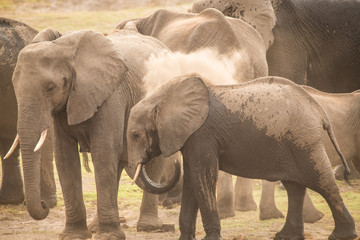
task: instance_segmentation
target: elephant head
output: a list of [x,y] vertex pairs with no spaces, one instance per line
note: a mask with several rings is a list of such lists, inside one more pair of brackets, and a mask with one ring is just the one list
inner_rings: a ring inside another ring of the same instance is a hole
[[[209,92],[202,79],[196,75],[188,75],[184,77],[178,77],[155,90],[153,94],[141,101],[133,107],[130,113],[128,124],[127,137],[128,145],[128,162],[132,168],[147,163],[154,157],[162,153],[164,157],[168,157],[181,149],[187,140],[196,130],[200,128],[207,118],[209,109]],[[145,190],[159,194],[164,192],[158,185],[153,184],[141,171],[140,176],[146,186]]]
[[276,18],[272,4],[271,0],[195,0],[192,7],[192,12],[199,13],[207,8],[214,8],[220,11],[226,16],[237,18],[241,19],[249,24],[255,28],[260,34],[265,44],[267,49],[271,46],[274,40],[274,36],[272,30],[276,23]]
[[[17,127],[23,163],[25,194],[28,212],[35,219],[44,219],[47,215],[49,210],[46,202],[40,201],[40,154],[37,150],[41,147],[53,115],[65,113],[68,125],[74,125],[85,121],[90,118],[97,112],[97,108],[110,96],[122,79],[127,69],[125,62],[113,45],[111,41],[101,34],[89,30],[77,31],[61,36],[58,32],[51,29],[46,29],[35,36],[33,43],[25,47],[20,53],[13,77],[13,81],[18,107],[18,122]],[[37,140],[42,137],[37,145]]]

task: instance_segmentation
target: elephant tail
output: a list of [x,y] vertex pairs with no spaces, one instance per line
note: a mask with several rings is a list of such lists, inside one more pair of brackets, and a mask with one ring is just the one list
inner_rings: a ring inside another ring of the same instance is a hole
[[89,160],[88,153],[86,152],[82,152],[83,165],[87,172],[92,172],[90,167],[89,164]]
[[329,118],[327,118],[327,121],[324,121],[324,125],[323,126],[324,128],[327,132],[330,139],[344,166],[344,179],[350,186],[351,184],[349,181],[350,170],[348,165],[342,152],[335,137],[332,126],[329,120]]

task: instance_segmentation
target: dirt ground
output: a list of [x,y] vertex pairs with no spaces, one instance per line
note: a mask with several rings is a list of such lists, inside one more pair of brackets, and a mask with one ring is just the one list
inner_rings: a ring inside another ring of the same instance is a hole
[[[23,204],[16,206],[7,205],[0,207],[0,240],[21,240],[25,239],[34,240],[58,239],[58,234],[63,230],[65,222],[65,208],[62,200],[60,187],[56,178],[58,186],[58,197],[60,205],[50,210],[50,213],[46,219],[39,221],[33,220],[27,213],[26,208]],[[276,232],[281,229],[285,221],[284,219],[260,221],[258,217],[260,210],[248,212],[237,212],[235,217],[227,219],[221,221],[222,227],[222,236],[224,240],[259,240],[272,239]],[[180,234],[178,226],[178,215],[180,208],[179,204],[172,209],[165,209],[159,205],[159,215],[165,224],[175,224],[175,232],[136,232],[136,226],[140,205],[141,193],[139,193],[138,201],[128,204],[128,199],[122,199],[122,193],[120,189],[119,196],[119,210],[120,216],[124,217],[126,221],[122,226],[127,238],[138,240],[162,239],[167,240],[178,239]],[[323,201],[314,200],[314,204],[325,213],[325,218],[314,224],[305,224],[305,231],[306,239],[321,240],[326,239],[331,232],[334,226],[330,211]],[[339,184],[343,196],[347,204],[351,201],[351,198],[360,196],[360,181],[357,181],[354,188],[344,184]],[[83,185],[84,192],[95,191],[92,174],[86,174],[83,177]],[[85,201],[87,209],[88,223],[92,219],[96,211],[96,200]],[[278,207],[286,214],[286,192],[278,189],[277,191],[283,191],[278,200],[285,203],[278,203]],[[200,213],[197,220],[197,239],[202,239],[205,235],[202,226]],[[131,180],[126,176],[122,178],[120,186],[129,186]],[[254,198],[257,202],[260,192],[260,186],[255,186]],[[357,232],[360,233],[360,223],[356,222],[356,226]],[[126,191],[134,191],[139,192],[135,186]],[[358,204],[354,207],[360,210],[360,205]],[[95,233],[92,238],[95,239]],[[355,193],[349,195],[350,192]]]

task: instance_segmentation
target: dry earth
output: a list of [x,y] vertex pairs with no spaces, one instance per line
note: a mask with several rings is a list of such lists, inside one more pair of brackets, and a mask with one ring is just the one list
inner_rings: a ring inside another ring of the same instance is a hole
[[[58,186],[59,206],[51,210],[49,215],[45,220],[37,221],[32,219],[28,214],[24,205],[13,206],[9,205],[0,207],[0,240],[30,239],[33,240],[58,239],[58,235],[63,229],[65,221],[65,210],[62,199],[59,184]],[[224,240],[241,240],[245,239],[254,240],[259,240],[272,239],[275,233],[280,230],[285,220],[285,219],[261,221],[258,219],[259,211],[253,211],[251,212],[236,212],[236,216],[222,221],[222,235]],[[161,219],[167,224],[175,224],[175,232],[162,232],[148,233],[136,231],[136,226],[140,205],[140,191],[134,186],[133,190],[128,190],[139,194],[138,199],[129,203],[129,199],[123,199],[122,195],[128,195],[120,189],[119,194],[119,202],[120,216],[124,217],[127,222],[122,225],[128,239],[134,239],[138,240],[149,239],[162,239],[167,240],[174,239],[178,239],[179,235],[178,221],[179,205],[172,209],[166,209],[159,206],[159,214]],[[320,221],[314,224],[305,224],[305,229],[306,239],[322,240],[327,238],[333,228],[333,221],[329,210],[325,208],[325,217]],[[94,180],[92,174],[87,173],[83,175],[84,187],[84,193],[95,192]],[[86,201],[88,221],[89,222],[95,214],[96,210],[96,200]],[[354,192],[359,196],[359,189],[360,181],[355,182],[357,189],[353,188],[342,183],[340,183],[342,193],[349,192]],[[202,239],[204,236],[200,215],[199,213],[197,227],[197,239]],[[122,178],[120,186],[128,186],[131,180],[126,176]],[[282,197],[278,201],[285,201],[285,204],[280,203],[279,206],[283,206],[281,210],[286,213],[286,197]],[[255,197],[257,201],[260,190],[260,186],[255,186]],[[360,233],[360,225],[358,222],[356,228],[358,233]],[[281,192],[282,196],[287,195],[281,190],[277,188],[277,192]],[[323,201],[316,201],[317,206],[323,204]],[[352,199],[347,199],[348,203]],[[58,185],[58,178],[56,180]]]

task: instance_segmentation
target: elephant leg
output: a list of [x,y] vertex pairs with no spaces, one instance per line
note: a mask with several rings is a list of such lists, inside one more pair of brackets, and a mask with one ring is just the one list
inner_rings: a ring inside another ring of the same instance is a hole
[[58,239],[75,239],[77,238],[82,239],[91,238],[91,234],[88,230],[86,223],[86,211],[83,199],[82,190],[81,168],[77,145],[77,143],[73,138],[69,136],[61,129],[55,128],[55,136],[58,136],[54,139],[55,145],[55,160],[64,199],[66,212],[66,221],[65,228]]
[[[153,194],[143,191],[143,195],[142,200],[139,219],[137,223],[137,231],[153,231],[161,229],[164,224],[158,216],[158,207],[159,195]],[[163,157],[157,157],[151,161],[146,165],[147,171],[151,180],[158,182],[160,180],[163,169],[164,159]]]
[[12,140],[8,139],[1,139],[2,144],[0,146],[2,162],[2,177],[0,193],[0,204],[19,204],[24,201],[23,182],[21,174],[21,170],[19,156],[19,149],[17,148],[9,158],[4,160],[5,155],[10,148],[12,144]]
[[50,208],[55,207],[57,203],[56,188],[55,180],[54,176],[53,159],[53,154],[52,141],[48,136],[42,148],[41,149],[41,179],[40,183],[41,195],[41,199],[47,202]]
[[179,218],[179,226],[181,234],[179,240],[195,240],[196,220],[199,207],[196,199],[194,194],[192,184],[190,178],[190,172],[189,165],[184,162],[183,188],[182,200]]
[[329,237],[329,240],[342,239],[342,240],[349,239],[353,239],[357,237],[357,233],[356,233],[354,220],[347,209],[340,195],[339,189],[336,183],[335,178],[330,170],[329,173],[322,177],[327,181],[322,181],[320,186],[313,187],[313,190],[317,192],[323,196],[327,202],[332,212],[335,224],[335,228]]
[[285,224],[281,231],[276,234],[274,239],[279,240],[293,240],[304,239],[304,226],[303,222],[302,217],[303,204],[306,187],[303,186],[295,182],[286,181],[282,181],[283,184],[288,194],[288,211]]
[[235,209],[239,211],[256,211],[257,209],[257,205],[254,200],[253,197],[253,180],[245,178],[239,177],[238,176],[236,181],[235,188]]
[[357,157],[353,159],[352,162],[352,163],[354,167],[355,170],[356,168],[357,174],[355,175],[360,176],[360,159]]
[[118,207],[117,194],[118,196],[119,179],[122,169],[119,169],[118,160],[118,155],[116,151],[108,151],[102,148],[100,149],[91,148],[91,155],[94,167],[97,196],[97,216],[99,224],[99,228],[98,237],[106,239],[125,239],[125,235],[121,228]]
[[304,222],[309,223],[313,223],[319,221],[324,215],[323,213],[316,209],[311,200],[307,192],[306,192],[304,200],[303,213],[303,218]]
[[206,235],[205,240],[221,240],[220,230],[221,231],[219,214],[218,213],[216,201],[216,186],[218,175],[218,163],[217,154],[207,153],[206,154],[199,150],[199,154],[200,155],[191,160],[200,159],[200,161],[190,161],[190,178],[192,189],[199,207],[202,219],[203,225]]
[[[96,214],[90,222],[88,226],[88,228],[91,233],[99,233],[99,221],[98,214]],[[123,170],[123,168],[121,162],[119,162],[119,166],[118,173],[117,181],[118,183],[120,182],[121,174]],[[89,158],[88,157],[87,153],[83,153],[83,157]],[[87,167],[88,169],[90,168],[88,167]],[[119,185],[118,186],[119,188]]]
[[259,206],[260,210],[260,220],[264,220],[276,218],[284,218],[284,216],[280,210],[277,207],[275,203],[275,194],[274,196],[276,182],[271,182],[264,180],[262,180],[262,190],[260,202]]
[[222,219],[235,216],[234,199],[232,175],[222,171],[219,171],[217,186],[217,203],[220,219]]
[[163,207],[169,209],[173,208],[175,204],[180,204],[181,202],[183,187],[183,183],[182,176],[180,176],[180,178],[178,182],[173,189],[169,191],[169,192],[159,196],[159,200],[160,200]]

